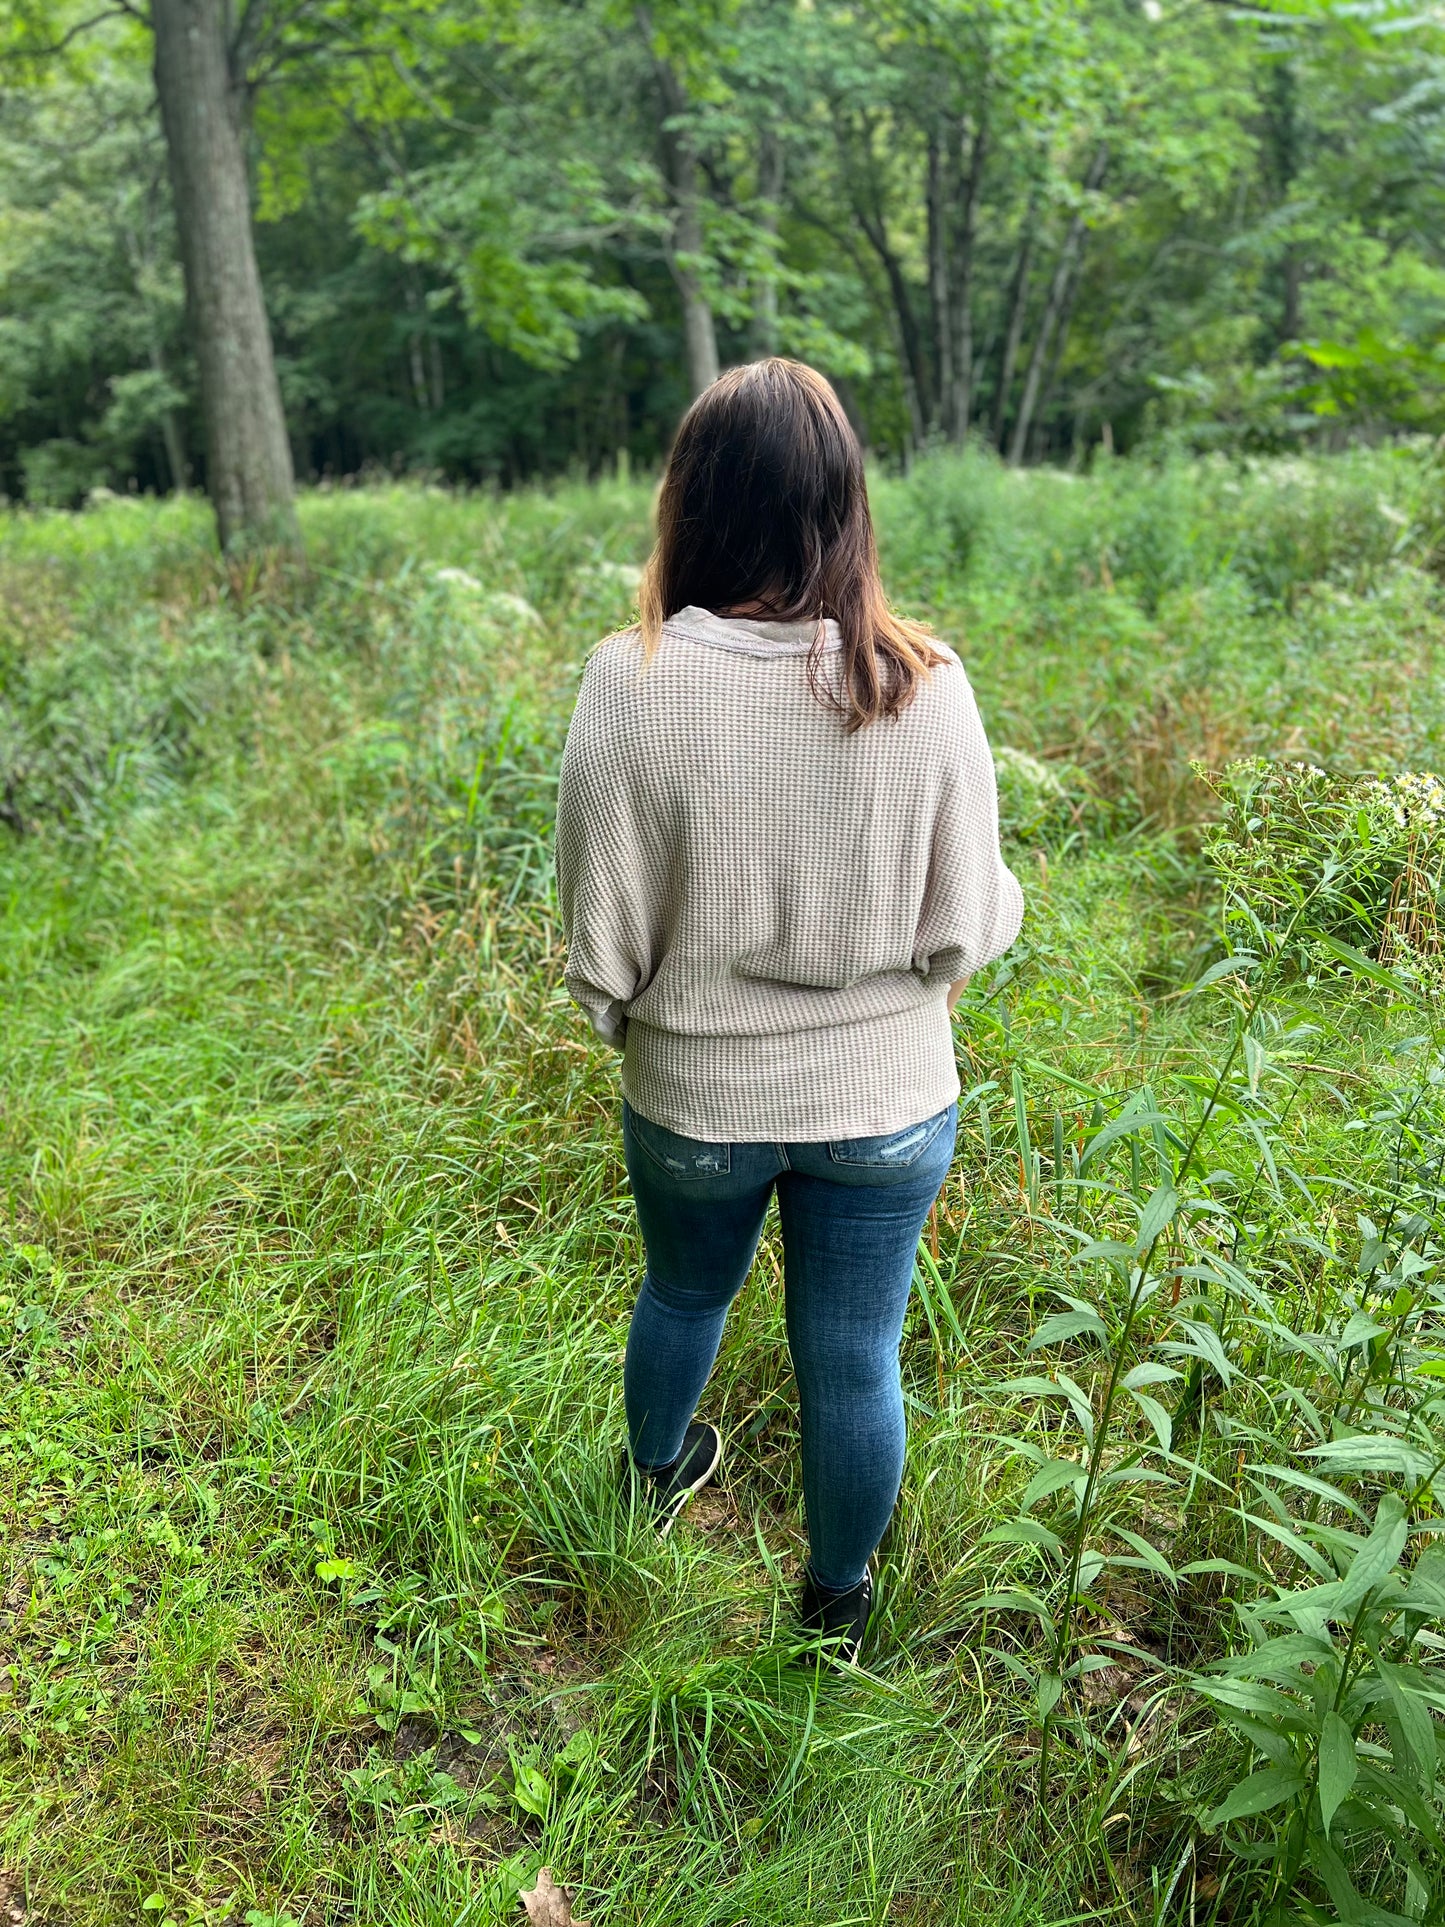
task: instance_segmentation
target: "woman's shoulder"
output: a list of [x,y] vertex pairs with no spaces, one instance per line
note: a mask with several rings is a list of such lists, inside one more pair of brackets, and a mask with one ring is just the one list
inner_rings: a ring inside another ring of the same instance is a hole
[[960,676],[966,683],[967,677],[962,658],[945,639],[935,634],[929,633],[928,641],[941,660],[935,667],[934,673],[947,683],[951,681],[956,685]]
[[612,631],[598,640],[592,647],[586,659],[586,667],[589,672],[596,670],[600,673],[618,668],[625,663],[635,663],[642,655],[642,641],[640,628],[636,624],[622,629]]
[[914,703],[922,716],[949,718],[967,715],[974,707],[972,688],[964,663],[956,651],[942,638],[930,635],[929,640],[938,658],[919,683]]
[[582,692],[584,696],[614,695],[626,684],[634,684],[637,679],[636,673],[644,658],[640,630],[635,627],[611,632],[596,642],[585,657],[582,667]]

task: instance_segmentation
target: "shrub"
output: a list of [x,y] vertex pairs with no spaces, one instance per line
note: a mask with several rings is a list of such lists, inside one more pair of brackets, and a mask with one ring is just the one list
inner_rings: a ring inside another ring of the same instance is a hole
[[252,677],[254,660],[219,611],[191,627],[182,642],[171,640],[158,620],[144,615],[118,626],[36,644],[0,634],[0,821],[19,834],[50,820],[88,835],[109,823],[117,809],[164,793],[193,772],[201,756],[204,733],[213,716],[233,713]]
[[1080,831],[1097,811],[1096,801],[1082,772],[1069,765],[1052,765],[1016,748],[1000,744],[993,753],[998,789],[1000,832],[1004,841],[1018,843],[1059,842]]
[[1229,763],[1220,775],[1199,770],[1223,805],[1222,820],[1206,834],[1208,856],[1224,887],[1226,923],[1241,944],[1303,972],[1336,968],[1342,943],[1385,964],[1402,963],[1432,977],[1445,977],[1445,943],[1440,924],[1440,895],[1445,858],[1445,781],[1431,772],[1406,772],[1390,777],[1333,776],[1308,762],[1273,763],[1257,758]]

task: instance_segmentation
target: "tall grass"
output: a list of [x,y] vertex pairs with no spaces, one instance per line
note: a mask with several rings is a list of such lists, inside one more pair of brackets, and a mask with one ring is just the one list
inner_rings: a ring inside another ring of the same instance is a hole
[[[803,1538],[777,1242],[766,1240],[706,1398],[728,1437],[728,1477],[662,1546],[622,1502],[620,1358],[639,1257],[615,1131],[614,1066],[567,1009],[549,872],[550,794],[576,675],[591,640],[624,617],[648,511],[638,486],[471,498],[401,487],[309,497],[307,579],[236,583],[211,562],[193,503],[16,519],[0,535],[0,795],[14,799],[1,845],[0,1510],[5,1537],[0,1706],[0,1880],[37,1921],[502,1922],[545,1863],[596,1923],[1218,1921],[1436,1917],[1437,1813],[1412,1693],[1431,1720],[1433,1506],[1442,1046],[1429,983],[1358,941],[1315,981],[1238,954],[1244,925],[1197,827],[1218,805],[1190,766],[1247,754],[1312,759],[1349,778],[1440,761],[1431,458],[1399,450],[1261,469],[1110,467],[1093,478],[1016,477],[969,458],[874,483],[891,589],[963,650],[995,740],[1043,761],[1045,782],[1008,817],[1030,913],[1017,951],[966,996],[957,1031],[966,1094],[958,1160],[925,1243],[903,1356],[911,1442],[903,1499],[880,1560],[878,1634],[865,1674],[838,1684],[795,1664],[791,1604]],[[1285,1622],[1317,1645],[1264,1680]]]

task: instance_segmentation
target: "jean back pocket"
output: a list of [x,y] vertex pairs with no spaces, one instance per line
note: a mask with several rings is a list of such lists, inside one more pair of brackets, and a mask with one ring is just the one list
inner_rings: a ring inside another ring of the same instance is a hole
[[681,1180],[715,1179],[729,1174],[731,1167],[731,1148],[729,1144],[695,1140],[673,1132],[641,1116],[628,1105],[625,1111],[625,1127],[638,1147],[669,1177]]
[[889,1134],[830,1142],[828,1146],[829,1160],[835,1164],[899,1170],[910,1168],[922,1158],[947,1123],[952,1106],[937,1115]]

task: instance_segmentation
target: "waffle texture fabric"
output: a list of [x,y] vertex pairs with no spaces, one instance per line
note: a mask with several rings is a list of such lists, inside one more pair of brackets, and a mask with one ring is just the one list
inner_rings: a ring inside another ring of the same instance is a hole
[[641,1116],[691,1138],[725,1142],[838,1140],[891,1132],[944,1110],[959,1094],[947,990],[1006,952],[1020,929],[1023,895],[1000,855],[994,765],[966,673],[951,651],[897,720],[881,719],[849,734],[839,712],[817,694],[842,673],[837,624],[788,624],[723,617],[693,606],[668,619],[653,660],[645,663],[636,630],[605,640],[589,659],[567,738],[558,800],[557,872],[568,951],[566,986],[601,1036],[623,1049],[623,1093]]

